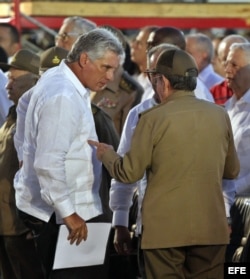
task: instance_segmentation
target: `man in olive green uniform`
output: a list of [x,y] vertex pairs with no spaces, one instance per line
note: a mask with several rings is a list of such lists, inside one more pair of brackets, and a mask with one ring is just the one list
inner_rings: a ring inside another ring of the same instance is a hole
[[120,68],[116,71],[114,80],[107,85],[103,90],[97,92],[93,92],[91,98],[92,102],[104,110],[108,114],[109,114],[113,121],[116,129],[119,135],[121,135],[123,126],[127,116],[129,110],[140,102],[143,93],[143,89],[138,82],[125,71],[121,65]]
[[[110,116],[114,123],[117,133],[121,135],[124,123],[130,109],[139,103],[144,92],[143,87],[125,70],[124,64],[116,71],[115,76],[113,81],[108,83],[108,85],[103,89],[97,92],[92,92],[91,98],[92,102],[102,109]],[[116,34],[119,39],[122,43],[124,50],[126,51],[127,42],[125,37],[122,32],[118,29],[112,26],[102,26]]]
[[102,161],[113,177],[124,183],[131,183],[141,179],[146,169],[148,182],[142,206],[142,245],[147,279],[164,278],[192,278],[201,279],[208,278],[219,279],[223,278],[223,272],[226,246],[230,240],[222,191],[222,178],[232,179],[236,178],[239,172],[239,163],[235,149],[230,120],[224,109],[212,103],[195,98],[194,91],[198,72],[197,67],[192,57],[184,51],[178,49],[164,51],[158,58],[155,69],[148,71],[148,75],[155,90],[161,100],[161,104],[145,112],[141,116],[132,139],[130,151],[122,158],[107,145],[90,141],[89,143],[97,147],[98,158]]
[[0,67],[8,71],[8,82],[6,86],[8,94],[8,98],[14,102],[14,106],[10,107],[8,116],[4,124],[0,129],[0,214],[0,271],[2,279],[33,279],[35,278],[40,279],[44,278],[40,261],[36,253],[35,244],[30,231],[19,217],[17,213],[15,198],[15,191],[13,185],[14,174],[19,170],[19,164],[13,138],[16,128],[16,118],[17,120],[16,107],[19,99],[25,91],[31,88],[36,82],[38,78],[39,62],[39,57],[35,54],[27,50],[19,50],[13,57],[10,64],[0,63]]

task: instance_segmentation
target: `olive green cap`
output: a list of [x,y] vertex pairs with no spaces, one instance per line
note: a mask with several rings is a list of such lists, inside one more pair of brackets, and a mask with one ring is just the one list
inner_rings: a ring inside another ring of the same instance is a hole
[[40,71],[45,71],[48,69],[59,65],[62,59],[65,59],[67,56],[68,52],[67,50],[60,47],[55,46],[48,49],[41,53],[40,58]]
[[30,72],[35,74],[39,74],[39,69],[40,59],[38,55],[31,51],[26,49],[22,49],[18,51],[17,51],[12,58],[10,63],[0,63],[0,67],[3,71],[7,71],[11,68],[13,68]]
[[193,57],[185,51],[178,49],[173,49],[171,50],[167,50],[162,52],[159,57],[157,63],[155,71],[159,73],[163,74],[167,76],[175,76],[175,75],[179,76],[188,77],[188,76],[197,77],[198,75],[198,69],[195,61]]

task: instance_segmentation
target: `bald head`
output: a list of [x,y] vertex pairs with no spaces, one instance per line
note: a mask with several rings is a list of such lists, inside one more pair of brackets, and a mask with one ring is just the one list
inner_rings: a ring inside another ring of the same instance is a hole
[[185,37],[182,31],[181,30],[174,27],[161,27],[151,33],[148,39],[148,44],[149,48],[160,44],[165,43],[171,44],[176,46],[183,50],[185,50],[186,46]]

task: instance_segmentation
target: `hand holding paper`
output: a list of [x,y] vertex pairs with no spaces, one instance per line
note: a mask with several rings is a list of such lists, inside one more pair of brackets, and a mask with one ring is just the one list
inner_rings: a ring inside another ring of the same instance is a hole
[[58,238],[53,269],[69,268],[76,267],[84,266],[99,265],[104,263],[104,262],[109,235],[111,227],[111,224],[107,223],[88,223],[89,235],[88,239],[84,242],[80,243],[78,246],[74,245],[70,245],[66,239],[68,231],[65,225],[61,225]]
[[70,244],[73,244],[75,241],[78,246],[83,240],[86,241],[88,233],[88,231],[87,226],[85,222],[80,216],[75,213],[63,219],[69,231],[69,234],[67,238],[70,242]]

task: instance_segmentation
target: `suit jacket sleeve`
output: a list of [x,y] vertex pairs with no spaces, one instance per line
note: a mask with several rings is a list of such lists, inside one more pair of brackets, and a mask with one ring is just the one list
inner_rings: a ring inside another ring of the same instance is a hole
[[137,181],[143,177],[145,170],[150,166],[151,162],[153,146],[153,136],[151,132],[152,128],[150,124],[146,121],[144,119],[140,119],[133,135],[130,150],[125,154],[123,158],[121,157],[115,152],[111,150],[107,151],[102,158],[102,162],[108,170],[112,177],[121,182],[126,183],[133,183]]

